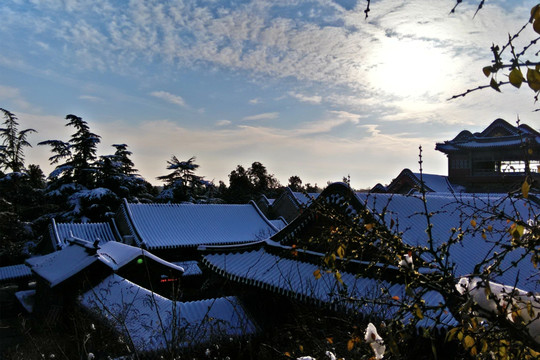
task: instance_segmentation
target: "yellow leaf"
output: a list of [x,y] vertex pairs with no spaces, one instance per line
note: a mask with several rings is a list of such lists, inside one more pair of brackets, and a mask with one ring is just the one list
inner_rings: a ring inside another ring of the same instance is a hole
[[487,66],[482,69],[482,70],[485,76],[488,77],[490,76],[492,71],[492,67],[491,66]]
[[374,225],[371,223],[363,225],[365,226],[366,230],[371,231],[373,229]]
[[285,352],[284,355],[288,357],[291,357],[291,354],[289,352]]
[[322,277],[320,269],[318,269],[314,271],[313,274],[316,279],[320,279]]
[[485,233],[484,231],[482,234],[483,235],[481,235],[484,240],[488,239],[487,238],[486,234]]
[[525,80],[521,71],[520,68],[516,67],[510,72],[509,76],[509,80],[512,85],[517,88],[520,88],[521,85],[524,80]]
[[540,22],[537,18],[535,21],[534,19],[533,25],[533,29],[535,32],[540,34]]
[[490,224],[487,228],[487,229],[490,233],[493,229],[493,226],[491,225]]
[[531,22],[532,22],[540,18],[540,4],[538,4],[531,8],[530,21]]
[[451,341],[453,340],[460,329],[461,328],[455,327],[457,328],[451,328],[453,329],[449,330],[446,336],[446,341]]
[[326,339],[329,344],[333,344],[333,338],[331,337],[327,337]]
[[528,198],[530,187],[530,185],[527,180],[525,180],[522,185],[521,190],[522,190],[522,194],[524,198]]
[[488,345],[487,341],[483,340],[482,341],[482,345],[481,352],[483,352],[483,353],[487,351],[488,349]]
[[336,270],[335,272],[335,276],[338,281],[342,284],[343,284],[342,276],[341,276],[340,272]]
[[527,71],[527,81],[530,88],[535,91],[540,91],[540,72],[534,69],[529,68]]
[[471,226],[473,226],[475,228],[477,224],[476,220],[474,219],[473,218],[470,222]]
[[399,301],[400,297],[399,299],[399,296],[393,296],[392,299],[396,301]]
[[419,318],[419,319],[423,319],[424,317],[422,312],[419,306],[417,305],[415,305],[415,316]]
[[347,344],[347,350],[350,351],[354,348],[355,343],[353,339],[350,339]]
[[466,335],[463,340],[463,344],[465,348],[465,349],[469,349],[473,347],[475,343],[474,339],[469,335]]
[[500,92],[499,84],[497,82],[493,77],[490,82],[490,87],[499,92]]
[[343,245],[340,245],[337,250],[337,253],[340,258],[343,259],[345,253],[345,249]]
[[304,349],[303,346],[303,345],[299,345],[299,349],[302,353]]

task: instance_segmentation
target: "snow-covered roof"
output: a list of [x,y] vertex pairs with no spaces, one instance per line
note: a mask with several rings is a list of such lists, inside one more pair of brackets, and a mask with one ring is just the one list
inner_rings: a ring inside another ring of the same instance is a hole
[[[461,194],[457,195],[438,193],[428,193],[426,197],[428,211],[432,213],[431,218],[433,239],[436,245],[446,241],[452,236],[452,229],[462,228],[464,232],[463,240],[450,248],[450,260],[456,264],[456,276],[463,276],[473,272],[476,265],[483,262],[485,255],[502,250],[493,243],[500,239],[505,239],[510,243],[511,238],[508,230],[511,225],[506,219],[498,216],[503,213],[511,216],[517,211],[525,222],[529,219],[534,219],[536,214],[540,213],[540,209],[529,202],[519,199],[510,199],[507,194]],[[392,230],[398,233],[402,232],[401,237],[406,244],[417,246],[428,246],[427,225],[423,201],[419,195],[382,194],[356,193],[357,198],[377,217],[385,211],[386,215],[381,220]],[[533,291],[538,289],[537,281],[540,274],[533,266],[529,255],[521,260],[526,250],[519,248],[508,253],[503,263],[503,268],[509,267],[503,275],[495,277],[496,281],[505,284],[515,284],[521,288]],[[492,231],[484,231],[485,240],[482,236],[482,230],[489,227]],[[518,261],[516,267],[510,266],[513,261]],[[471,223],[474,218],[477,224],[475,228]]]
[[32,278],[32,273],[30,269],[27,265],[23,264],[18,264],[20,265],[15,265],[0,267],[0,282],[7,282],[17,280],[21,280],[27,278]]
[[[417,173],[412,172],[410,169],[405,168],[400,173],[387,187],[385,187],[383,192],[394,193],[404,193],[401,190],[404,184],[409,184],[420,190],[423,181],[426,192],[436,192],[453,193],[455,190],[448,180],[447,176],[433,174]],[[375,189],[375,192],[382,192]]]
[[283,230],[282,229],[287,226],[288,223],[287,222],[281,215],[279,218],[272,220],[269,221],[279,230]]
[[80,239],[72,238],[68,240],[70,244],[61,250],[45,255],[27,259],[26,262],[36,274],[47,281],[52,288],[80,272],[97,261],[109,267],[112,271],[116,271],[141,255],[164,265],[183,272],[182,268],[176,265],[170,263],[152,254],[145,250],[114,241],[99,245]]
[[444,153],[449,153],[463,149],[468,150],[480,149],[501,148],[509,147],[510,148],[519,148],[526,140],[530,146],[536,146],[540,145],[540,133],[525,124],[514,126],[502,119],[495,119],[483,132],[473,134],[466,130],[461,132],[452,140],[446,141],[436,144],[436,149]]
[[[392,316],[397,309],[393,304],[392,298],[397,296],[402,300],[408,299],[404,285],[360,276],[350,273],[340,272],[343,285],[338,281],[334,273],[328,273],[319,266],[309,263],[283,257],[261,249],[242,252],[217,253],[204,255],[202,261],[208,268],[229,279],[249,285],[265,289],[302,301],[330,307],[337,310],[356,311],[366,316],[377,314],[376,316]],[[437,292],[429,292],[424,296],[425,303],[435,305],[442,301],[442,297]],[[442,314],[441,323],[447,325],[453,325],[457,323],[450,314]],[[423,327],[431,327],[436,323],[427,316],[418,326]]]
[[292,192],[293,195],[297,202],[301,205],[308,205],[315,199],[319,196],[319,193],[306,193],[308,194],[301,192]]
[[[163,350],[171,346],[177,347],[194,346],[227,337],[243,336],[255,333],[256,326],[246,313],[237,298],[231,297],[212,299],[182,303],[172,301],[137,285],[117,275],[112,274],[95,287],[81,296],[79,302],[82,306],[104,318],[119,332],[123,335],[128,345],[132,345],[137,352],[143,352]],[[131,338],[132,344],[127,341]]]
[[53,219],[50,226],[50,232],[53,243],[53,248],[57,249],[62,248],[68,245],[67,239],[73,237],[82,239],[93,242],[97,240],[102,244],[111,241],[117,241],[119,237],[117,230],[111,223],[56,223],[54,219]]
[[172,262],[173,264],[178,266],[184,269],[183,276],[182,274],[183,277],[190,276],[202,275],[202,271],[198,265],[198,261],[194,260],[190,260],[188,261]]
[[279,231],[262,213],[253,202],[242,205],[220,204],[139,204],[124,202],[123,211],[126,215],[126,219],[136,241],[139,245],[149,249],[161,249],[187,247],[194,247],[200,245],[238,244],[266,238]]

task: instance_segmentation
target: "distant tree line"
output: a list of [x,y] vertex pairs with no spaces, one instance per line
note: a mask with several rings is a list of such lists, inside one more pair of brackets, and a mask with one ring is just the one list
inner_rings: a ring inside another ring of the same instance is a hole
[[[106,221],[116,210],[124,198],[131,202],[161,202],[228,203],[245,203],[264,195],[272,199],[279,195],[283,187],[261,162],[254,162],[247,169],[240,164],[230,172],[228,186],[221,180],[217,185],[197,173],[199,167],[194,156],[182,161],[174,154],[166,163],[167,174],[156,178],[163,182],[163,187],[154,186],[139,175],[131,158],[132,154],[127,144],[113,144],[114,152],[109,155],[98,156],[97,151],[102,137],[92,132],[87,122],[80,117],[70,114],[65,117],[66,125],[74,130],[68,140],[57,139],[41,141],[36,145],[49,147],[51,154],[48,162],[56,167],[46,177],[39,165],[33,164],[26,166],[24,150],[32,146],[28,140],[28,135],[37,131],[31,128],[20,130],[17,115],[0,107],[0,116],[4,117],[0,130],[0,262],[4,265],[21,262],[33,249],[44,235],[51,218],[64,222],[95,222]],[[294,191],[316,192],[321,190],[315,185],[303,185],[299,175],[290,176],[288,185]]]

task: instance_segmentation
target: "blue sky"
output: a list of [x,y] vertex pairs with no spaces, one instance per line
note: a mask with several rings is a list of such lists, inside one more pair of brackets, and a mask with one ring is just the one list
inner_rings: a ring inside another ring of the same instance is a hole
[[0,2],[0,106],[18,115],[21,128],[31,127],[39,131],[30,138],[34,148],[27,150],[27,163],[39,163],[48,174],[49,149],[35,144],[46,139],[69,140],[70,129],[65,128],[65,114],[75,114],[86,120],[94,132],[102,136],[99,154],[113,153],[112,144],[127,143],[139,173],[157,185],[156,177],[167,173],[166,162],[173,154],[182,160],[196,155],[200,174],[211,180],[228,182],[228,174],[239,164],[246,167],[258,160],[285,185],[290,175],[298,175],[306,183],[324,185],[350,174],[352,185],[358,189],[389,182],[405,167],[418,171],[418,146],[423,146],[425,172],[446,175],[446,156],[433,150],[437,141],[450,140],[462,130],[480,131],[500,116],[513,124],[517,118],[538,129],[539,123],[531,91],[503,88],[502,95],[488,89],[451,102],[446,100],[453,95],[487,82],[480,69],[491,62],[490,44],[501,44],[528,20],[529,11],[536,1],[489,1],[474,18],[477,0],[464,1],[452,15],[453,0],[372,1],[368,20],[364,18],[365,1],[341,0],[293,1],[289,0],[221,1],[8,0]]

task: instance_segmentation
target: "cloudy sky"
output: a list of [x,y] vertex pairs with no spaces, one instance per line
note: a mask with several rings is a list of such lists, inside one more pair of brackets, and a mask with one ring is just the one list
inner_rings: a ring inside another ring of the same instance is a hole
[[[92,131],[102,136],[99,154],[114,153],[113,143],[126,143],[133,154],[132,158],[141,175],[158,185],[157,176],[167,174],[166,162],[174,154],[181,160],[196,156],[200,174],[211,180],[228,182],[228,174],[239,164],[246,167],[258,160],[285,185],[290,175],[298,175],[306,183],[323,185],[350,175],[353,187],[364,188],[388,183],[404,168],[418,171],[418,146],[423,146],[425,172],[446,175],[446,156],[433,150],[437,141],[450,140],[462,130],[481,131],[499,116],[514,124],[517,118],[538,129],[540,124],[531,91],[506,88],[499,94],[489,88],[449,102],[451,96],[487,82],[481,68],[490,64],[492,43],[503,45],[508,36],[527,22],[530,9],[537,1],[489,1],[475,17],[477,0],[466,0],[450,15],[455,0],[373,0],[367,21],[364,16],[365,0],[284,0],[226,1],[154,0],[126,1],[104,0],[3,0],[0,4],[0,106],[18,115],[21,129],[31,127],[39,131],[30,138],[34,148],[27,150],[27,163],[39,163],[48,174],[49,148],[35,145],[47,139],[68,140],[71,133],[64,119],[67,114],[76,114],[88,122]],[[528,29],[522,38],[532,34]]]

